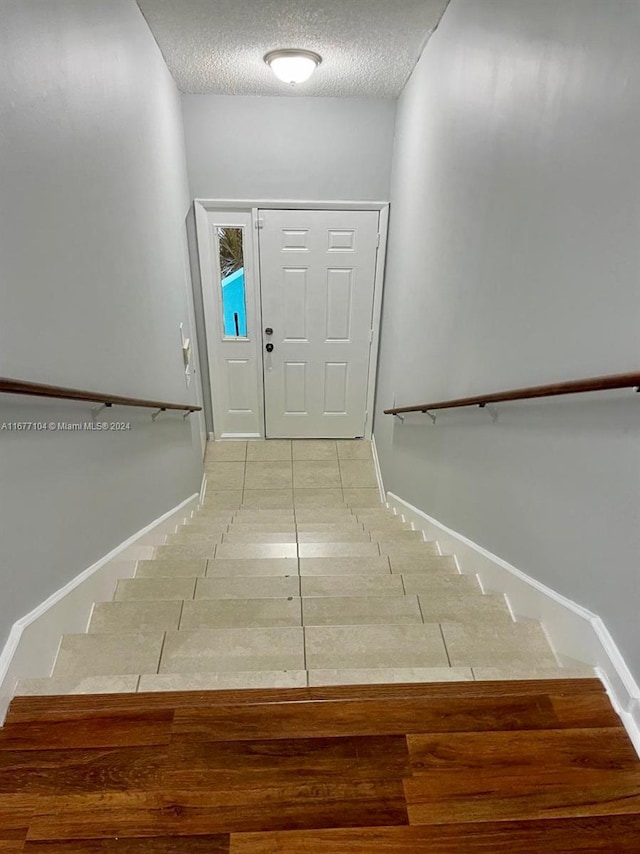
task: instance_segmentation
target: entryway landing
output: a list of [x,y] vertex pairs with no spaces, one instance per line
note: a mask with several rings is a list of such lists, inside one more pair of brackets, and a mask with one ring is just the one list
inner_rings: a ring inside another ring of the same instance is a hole
[[268,509],[310,506],[329,507],[352,505],[360,507],[381,506],[381,501],[371,450],[371,443],[364,440],[279,440],[210,442],[206,454],[207,493],[204,506],[226,508],[240,506]]

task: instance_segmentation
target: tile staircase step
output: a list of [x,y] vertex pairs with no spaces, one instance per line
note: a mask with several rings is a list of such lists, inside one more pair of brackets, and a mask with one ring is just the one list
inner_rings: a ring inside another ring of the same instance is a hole
[[229,671],[160,674],[152,675],[143,675],[140,679],[139,692],[176,691],[196,691],[256,688],[303,688],[307,686],[307,673],[304,669],[296,670]]
[[259,559],[215,559],[207,562],[206,577],[227,577],[234,578],[264,576],[298,576],[298,563],[297,559],[284,558],[280,559]]
[[423,594],[428,595],[437,591],[443,592],[448,591],[457,596],[464,592],[481,593],[480,587],[477,578],[473,576],[452,574],[447,572],[440,573],[430,572],[392,574],[393,578],[397,577],[402,579],[406,594]]
[[239,521],[234,521],[228,528],[226,532],[235,534],[249,532],[273,533],[284,532],[291,533],[296,531],[296,526],[294,520],[284,520],[279,522]]
[[313,523],[318,522],[336,523],[340,524],[343,520],[348,521],[357,521],[355,516],[346,508],[339,510],[335,510],[318,508],[311,510],[304,508],[296,508],[295,515],[297,522],[309,522]]
[[162,674],[224,671],[305,670],[304,637],[302,628],[281,628],[241,628],[194,630],[167,632],[158,672]]
[[302,626],[302,611],[300,598],[248,598],[246,599],[232,599],[185,601],[183,607],[179,625],[170,628],[181,630],[236,628],[260,628],[298,626]]
[[315,575],[331,576],[350,575],[370,576],[382,574],[390,575],[389,561],[386,557],[376,555],[363,557],[349,557],[301,558],[299,562],[300,576]]
[[343,542],[311,543],[308,542],[299,544],[298,549],[298,554],[300,558],[345,557],[358,557],[379,556],[380,552],[377,544],[369,542]]
[[303,597],[388,596],[404,596],[404,590],[401,576],[381,573],[368,575],[357,574],[343,575],[309,575],[300,577],[300,589]]
[[203,519],[212,523],[227,524],[231,522],[237,512],[238,507],[217,509],[212,507],[207,507],[205,503],[196,508],[187,519],[187,523]]
[[585,664],[581,666],[565,667],[511,667],[507,666],[501,667],[471,667],[475,681],[489,681],[502,680],[515,681],[535,679],[565,679],[570,678],[575,679],[592,678],[596,675],[593,667]]
[[416,624],[412,625],[395,625],[325,626],[309,627],[305,629],[305,641],[306,661],[308,670],[325,669],[355,669],[413,667],[447,667],[449,663],[439,624]]
[[408,523],[398,521],[379,519],[368,519],[365,517],[358,517],[359,524],[363,525],[365,529],[370,530],[382,531],[403,532],[403,531],[416,533]]
[[183,605],[183,601],[127,601],[107,602],[95,603],[88,630],[89,633],[129,632],[132,627],[141,632],[148,632],[172,630],[178,630]]
[[449,657],[452,666],[529,668],[534,667],[556,667],[558,663],[550,648],[549,644],[542,628],[537,622],[490,625],[475,623],[471,625],[459,622],[442,623],[442,631]]
[[312,488],[294,484],[294,492],[293,496],[295,504],[301,507],[325,507],[331,509],[342,508],[346,508],[342,488],[329,486],[325,488]]
[[293,494],[292,490],[245,490],[243,494],[242,505],[242,509],[288,509],[290,512],[293,508]]
[[203,579],[198,579],[195,594],[195,600],[212,599],[236,599],[259,598],[296,598],[300,596],[300,579],[297,574],[291,576],[271,577],[210,577]]
[[188,599],[193,599],[196,582],[196,578],[182,577],[162,577],[160,578],[144,578],[122,579],[118,581],[113,601],[119,602],[140,600],[145,601],[182,601]]
[[215,555],[216,545],[203,543],[197,544],[185,544],[159,546],[155,548],[153,558],[166,561],[173,560],[193,560],[212,559]]
[[193,521],[199,518],[201,519],[205,519],[210,522],[224,524],[229,522],[233,519],[235,514],[233,510],[211,511],[206,512],[201,510],[197,510],[192,513],[190,517],[187,517],[187,522]]
[[290,532],[285,531],[273,532],[251,531],[237,531],[232,528],[231,531],[225,534],[222,539],[223,543],[254,544],[291,543],[296,543],[296,534],[295,530]]
[[297,537],[299,543],[328,543],[367,542],[371,542],[372,539],[369,534],[362,529],[354,526],[350,529],[343,528],[334,530],[322,531],[315,530],[303,531],[298,530]]
[[454,557],[448,555],[426,554],[420,557],[397,555],[393,555],[389,557],[390,564],[392,573],[398,573],[407,574],[423,572],[445,572],[455,575],[459,575],[457,564]]
[[408,624],[423,623],[417,596],[348,596],[346,597],[325,597],[303,598],[302,603],[303,626],[331,626],[389,624]]
[[156,631],[136,633],[68,634],[63,636],[52,676],[59,677],[120,676],[130,674],[157,673],[165,633]]
[[427,554],[438,555],[439,553],[437,544],[432,541],[424,541],[418,542],[412,541],[401,541],[388,540],[384,541],[379,541],[380,553],[392,556],[402,556],[402,555],[419,557]]
[[513,624],[513,618],[503,595],[495,594],[483,595],[479,590],[471,592],[462,592],[458,591],[443,591],[435,590],[418,596],[422,616],[425,622],[465,622],[474,623],[478,621],[499,622],[503,620]]
[[296,528],[298,532],[306,532],[313,531],[322,532],[359,531],[364,531],[364,526],[358,523],[354,516],[345,517],[331,521],[297,521]]
[[167,535],[164,545],[209,545],[214,546],[223,541],[224,532],[219,532],[215,533],[209,532],[202,532],[198,531],[194,532],[181,531],[181,532]]
[[219,525],[211,526],[199,523],[195,523],[188,525],[182,526],[172,533],[173,537],[180,535],[187,537],[216,537],[228,532],[232,525],[217,526]]
[[63,676],[44,678],[19,680],[16,690],[16,695],[25,696],[44,696],[86,694],[106,694],[133,693],[137,690],[139,679],[138,674],[129,674],[127,675],[99,676]]
[[366,528],[371,537],[372,541],[380,542],[407,543],[425,543],[423,532],[419,531],[388,529]]
[[221,559],[257,559],[261,558],[268,559],[279,559],[283,558],[296,559],[298,556],[298,548],[295,542],[289,543],[278,542],[274,543],[224,543],[216,547],[215,553],[215,557]]
[[207,559],[201,559],[199,560],[154,560],[138,561],[136,565],[135,578],[190,577],[188,578],[203,576],[207,573]]
[[234,519],[258,519],[266,521],[273,518],[294,518],[294,513],[293,508],[285,508],[281,509],[273,508],[254,508],[240,507],[234,515]]
[[433,667],[415,668],[380,668],[358,669],[318,669],[309,671],[309,686],[316,687],[334,685],[375,684],[412,683],[423,683],[469,681],[473,681],[473,673],[471,668]]
[[[220,541],[224,543],[254,543],[258,544],[265,543],[282,543],[309,542],[326,543],[345,542],[371,542],[373,538],[363,529],[353,525],[347,529],[343,528],[327,531],[319,531],[315,530],[303,531],[298,530],[288,531],[283,530],[275,531],[238,530],[232,526],[229,531],[222,535]],[[206,542],[195,536],[192,542]],[[170,544],[178,544],[172,539]]]

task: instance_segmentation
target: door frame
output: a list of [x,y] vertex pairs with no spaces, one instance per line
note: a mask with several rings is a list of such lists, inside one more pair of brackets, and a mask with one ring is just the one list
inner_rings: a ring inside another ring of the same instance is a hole
[[[210,284],[207,280],[207,272],[213,269],[214,260],[211,256],[211,243],[209,239],[209,212],[227,211],[231,213],[250,212],[254,230],[258,228],[258,211],[262,209],[285,210],[336,210],[355,211],[360,210],[375,211],[379,212],[379,244],[375,268],[372,325],[372,337],[369,358],[366,407],[365,438],[371,440],[372,434],[383,292],[389,217],[389,201],[327,201],[256,199],[205,199],[199,198],[194,200],[198,254],[203,294]],[[261,302],[261,290],[258,241],[253,239],[253,260],[256,284],[255,305],[256,316],[262,329]],[[209,352],[209,371],[211,384],[215,383],[215,364],[212,360],[212,347],[200,346],[200,352]],[[214,432],[210,436],[211,440],[221,438],[216,427],[215,403],[212,403],[212,416]],[[264,438],[265,411],[264,398],[262,390],[260,396],[262,434]],[[247,436],[226,434],[224,438],[257,438],[254,434]],[[201,328],[206,329],[204,321]],[[262,375],[259,382],[262,387]]]

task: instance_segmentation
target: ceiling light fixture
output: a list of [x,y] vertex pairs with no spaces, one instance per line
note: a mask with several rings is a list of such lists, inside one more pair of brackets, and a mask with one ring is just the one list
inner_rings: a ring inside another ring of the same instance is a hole
[[264,60],[278,78],[284,82],[292,84],[301,83],[307,80],[322,61],[321,55],[311,51],[295,49],[282,49],[269,52],[264,56]]

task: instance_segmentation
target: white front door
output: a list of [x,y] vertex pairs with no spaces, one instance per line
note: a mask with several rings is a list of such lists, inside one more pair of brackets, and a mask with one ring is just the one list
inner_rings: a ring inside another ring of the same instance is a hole
[[347,438],[364,436],[365,431],[367,392],[379,223],[379,211],[265,210],[259,210],[259,231],[266,436],[270,438]]

